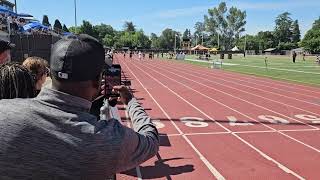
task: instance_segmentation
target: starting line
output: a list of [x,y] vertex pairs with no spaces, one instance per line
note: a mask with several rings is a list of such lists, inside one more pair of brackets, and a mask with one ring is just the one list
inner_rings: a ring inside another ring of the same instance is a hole
[[[185,126],[193,128],[204,128],[209,126],[209,123],[204,120],[203,118],[195,117],[183,117],[179,119]],[[291,122],[283,118],[271,115],[261,115],[257,117],[259,118],[257,119],[263,120],[258,122],[259,123],[257,124],[266,122],[272,124],[287,125],[291,124],[289,123]],[[309,123],[316,125],[320,125],[320,117],[314,116],[315,115],[300,114],[296,114],[298,115],[294,115],[294,117],[300,119],[300,120],[309,121]],[[233,126],[252,126],[255,124],[245,121],[238,121],[236,117],[232,116],[228,116],[226,117],[229,121],[228,125]],[[154,119],[153,122],[159,130],[165,127],[165,124],[160,121],[162,120]],[[212,120],[210,121],[214,122],[216,121]]]

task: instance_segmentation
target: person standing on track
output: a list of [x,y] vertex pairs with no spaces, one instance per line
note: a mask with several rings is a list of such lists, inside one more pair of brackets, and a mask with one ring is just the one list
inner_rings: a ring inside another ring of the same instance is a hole
[[293,62],[294,64],[296,61],[296,59],[297,55],[295,51],[294,50],[292,54]]
[[140,50],[138,55],[139,59],[140,61],[142,57],[142,54]]
[[131,50],[129,55],[130,57],[130,59],[132,59],[133,53]]

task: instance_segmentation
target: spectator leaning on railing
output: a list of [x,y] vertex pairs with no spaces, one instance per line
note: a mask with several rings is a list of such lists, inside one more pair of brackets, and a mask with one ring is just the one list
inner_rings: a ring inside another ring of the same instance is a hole
[[[88,113],[91,106],[91,101],[95,99],[100,89],[101,74],[105,56],[103,46],[95,38],[85,35],[59,40],[52,48],[51,64],[52,88],[44,88],[36,98],[30,99],[0,100],[0,179],[68,179],[103,180],[114,174],[134,167],[154,156],[157,152],[159,147],[158,132],[150,118],[125,87],[114,87],[115,91],[119,92],[123,103],[127,105],[127,110],[133,125],[133,129],[125,127],[116,119],[103,120],[97,121],[96,117]],[[102,113],[106,108],[101,108]]]

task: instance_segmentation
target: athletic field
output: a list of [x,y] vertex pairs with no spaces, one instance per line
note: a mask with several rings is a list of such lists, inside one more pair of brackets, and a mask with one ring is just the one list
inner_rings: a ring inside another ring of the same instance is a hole
[[[293,63],[291,57],[288,56],[248,56],[245,58],[241,55],[234,55],[232,60],[226,59],[223,60],[222,69],[229,71],[240,72],[240,73],[256,75],[257,76],[269,77],[273,79],[281,80],[304,84],[315,86],[320,86],[320,66],[315,62],[316,58],[315,56],[305,58],[305,61],[303,61],[301,56],[298,56],[296,63]],[[199,61],[198,57],[194,55],[187,55],[185,61],[179,61],[181,62],[201,65],[202,66],[211,67],[214,60],[219,60],[219,56],[211,56],[210,61]],[[267,65],[265,62],[266,57],[267,57]]]
[[[160,151],[156,156],[130,171],[117,174],[117,179],[179,179],[183,180],[194,179],[282,179],[320,179],[319,169],[320,165],[320,110],[320,88],[264,78],[216,69],[211,69],[177,61],[152,60],[148,59],[140,60],[136,57],[124,59],[122,55],[115,55],[115,63],[120,63],[123,71],[122,79],[131,80],[131,89],[134,95],[152,118],[160,133]],[[123,125],[131,126],[123,107],[118,106]]]

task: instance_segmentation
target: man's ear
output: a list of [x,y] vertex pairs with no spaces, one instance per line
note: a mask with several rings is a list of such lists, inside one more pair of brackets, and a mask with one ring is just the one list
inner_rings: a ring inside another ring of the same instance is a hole
[[101,84],[99,83],[101,82],[94,80],[96,81],[91,81],[92,87],[94,87],[96,89],[100,89]]

